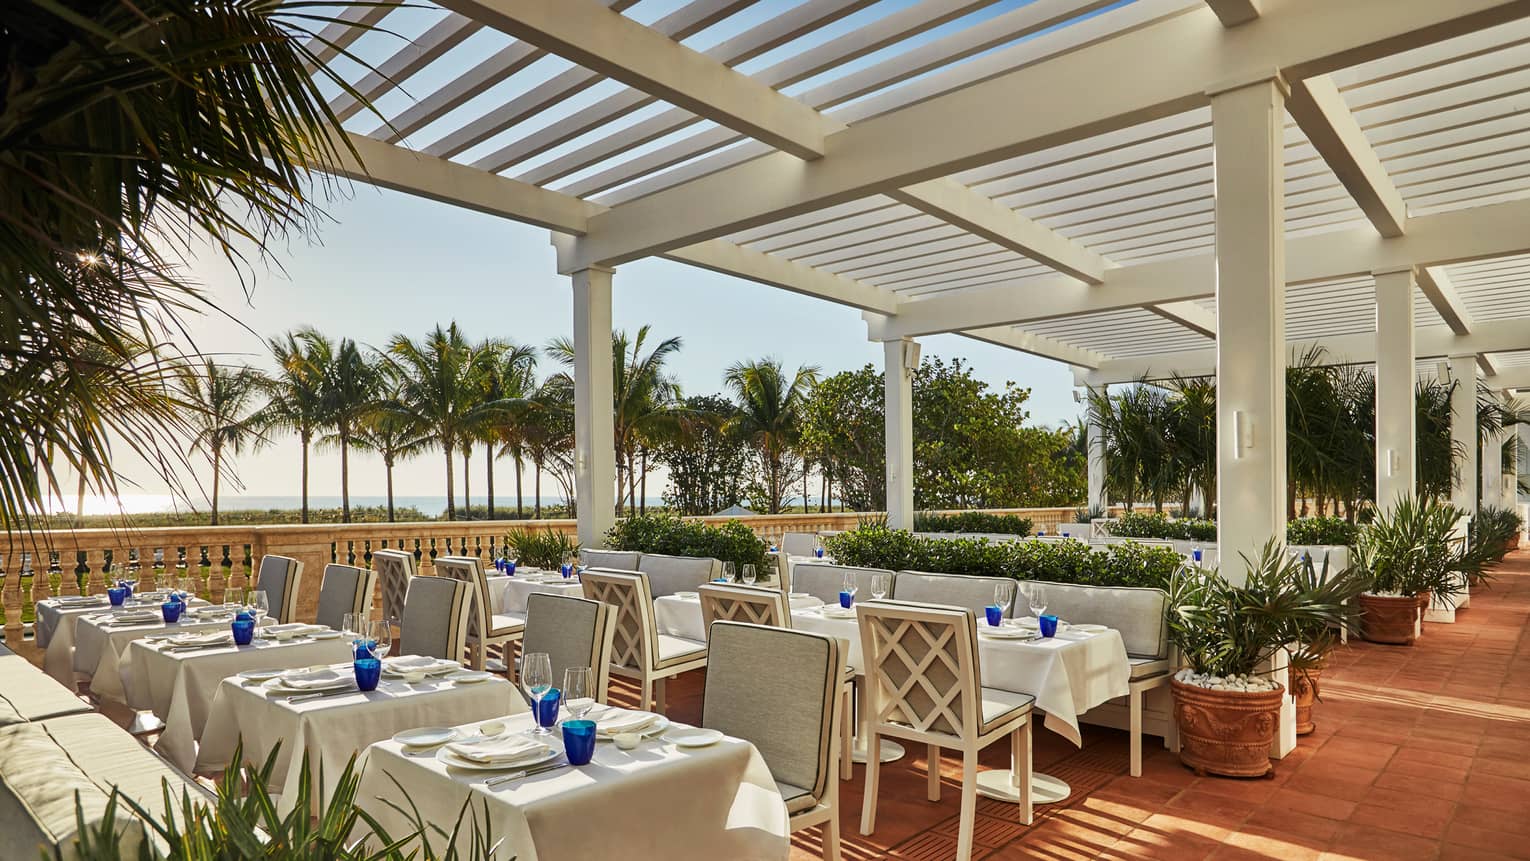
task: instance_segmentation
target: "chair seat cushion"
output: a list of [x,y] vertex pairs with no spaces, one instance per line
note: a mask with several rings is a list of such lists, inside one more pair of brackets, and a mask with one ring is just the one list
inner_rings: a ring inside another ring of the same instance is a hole
[[1034,696],[991,688],[983,687],[981,691],[983,722],[983,731],[986,732],[996,725],[1030,711],[1036,701]]
[[776,781],[776,786],[786,804],[787,812],[791,814],[810,809],[817,805],[818,801],[809,790],[792,784]]
[[659,633],[657,637],[658,645],[658,654],[656,655],[655,668],[660,669],[706,656],[707,647],[704,642]]
[[66,714],[91,712],[91,707],[51,677],[34,666],[25,658],[12,654],[0,655],[0,725],[39,720]]
[[1135,681],[1169,673],[1169,662],[1167,658],[1162,659],[1149,657],[1129,657],[1130,669],[1130,680]]
[[525,617],[517,614],[494,614],[491,618],[490,638],[523,632],[525,627]]

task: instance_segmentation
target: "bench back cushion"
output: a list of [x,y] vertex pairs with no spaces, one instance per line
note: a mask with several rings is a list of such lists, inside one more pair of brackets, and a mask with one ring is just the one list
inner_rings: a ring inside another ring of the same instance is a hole
[[1134,657],[1163,659],[1168,657],[1166,614],[1168,607],[1168,596],[1163,590],[1143,587],[1118,587],[1065,584],[1038,581],[1045,589],[1047,612],[1069,622],[1100,624],[1118,630],[1122,636],[1127,653]]
[[89,705],[70,692],[53,678],[30,663],[27,659],[7,651],[0,655],[0,725],[40,720],[65,714],[82,713],[92,711]]
[[595,549],[586,549],[581,551],[581,563],[588,567],[601,568],[628,571],[639,570],[640,553],[633,551],[622,551]]
[[[927,604],[936,604],[961,607],[982,615],[985,607],[994,603],[996,585],[1005,582],[1008,578],[909,571],[901,571],[897,573],[894,593],[897,600]],[[1003,608],[1005,617],[1010,616],[1014,605],[1013,598],[1015,591],[1011,586],[1010,600]]]
[[[845,574],[852,573],[855,578],[858,600],[872,600],[872,575],[880,573],[889,575],[893,572],[883,569],[845,566],[813,562],[798,562],[792,569],[791,590],[806,593],[831,605],[837,605]],[[886,597],[894,597],[896,586],[894,579],[892,590]]]
[[636,570],[646,574],[653,597],[668,596],[680,591],[695,591],[698,586],[711,580],[721,572],[720,560],[708,557],[686,557],[657,554],[642,554]]

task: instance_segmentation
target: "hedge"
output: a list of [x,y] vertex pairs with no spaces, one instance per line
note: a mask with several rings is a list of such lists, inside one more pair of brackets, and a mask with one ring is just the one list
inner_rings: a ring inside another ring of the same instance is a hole
[[730,520],[719,526],[685,520],[668,512],[630,517],[617,522],[606,534],[607,546],[615,550],[694,557],[712,557],[737,565],[754,564],[761,578],[768,577],[766,545],[749,527],[737,520]]
[[940,514],[919,512],[915,513],[914,529],[919,532],[977,533],[1011,534],[1025,536],[1031,535],[1033,522],[1028,518],[1010,514],[997,514],[980,511],[965,511],[953,514]]
[[[1217,527],[1215,521],[1200,519],[1170,519],[1160,513],[1126,513],[1108,525],[1110,535],[1118,537],[1183,540],[1213,542],[1217,540]],[[1309,517],[1292,521],[1288,523],[1287,543],[1294,545],[1353,545],[1358,538],[1358,527],[1340,517]]]

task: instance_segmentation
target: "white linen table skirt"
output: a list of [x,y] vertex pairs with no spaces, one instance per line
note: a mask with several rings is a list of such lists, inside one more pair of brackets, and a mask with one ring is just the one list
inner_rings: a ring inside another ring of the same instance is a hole
[[[1065,632],[1067,636],[1030,640],[998,640],[978,635],[980,673],[983,686],[1036,696],[1035,708],[1046,713],[1045,726],[1079,746],[1082,742],[1077,716],[1092,708],[1129,693],[1130,663],[1118,630],[1109,629],[1096,634]],[[862,676],[866,668],[856,619],[827,619],[814,610],[793,611],[793,627],[850,640],[847,664]],[[987,623],[979,619],[979,631]]]
[[222,681],[250,669],[290,669],[348,661],[352,654],[348,638],[320,640],[300,639],[283,642],[257,638],[248,646],[227,645],[214,648],[183,651],[163,651],[163,642],[140,640],[130,643],[123,662],[128,705],[136,710],[150,710],[165,724],[154,749],[184,771],[192,771],[196,758],[196,740],[202,736],[213,699]]
[[[129,625],[106,625],[107,614],[77,616],[72,632],[72,649],[71,668],[74,673],[82,673],[90,677],[89,690],[97,696],[118,703],[126,703],[126,690],[122,674],[122,658],[129,644],[135,640],[154,635],[167,635],[229,627],[230,618],[203,622],[184,614],[175,624],[166,624],[161,620]],[[56,633],[50,648],[67,638],[62,625]],[[206,602],[197,599],[190,606],[206,606]],[[159,612],[157,603],[154,609]],[[69,683],[73,683],[72,674]]]
[[[486,578],[496,613],[525,614],[529,597],[533,593],[542,593],[583,597],[582,585],[575,576],[565,580],[556,574],[546,575],[533,572],[530,580],[519,568],[515,576],[490,576]],[[541,581],[541,576],[550,576],[546,582]]]
[[[689,639],[701,642],[706,640],[706,632],[699,598],[686,598],[671,595],[658,597],[654,601],[656,627],[660,633]],[[791,611],[802,610],[822,606],[822,600],[809,596],[790,598]]]
[[75,684],[73,660],[74,640],[74,629],[77,621],[81,616],[98,614],[111,611],[108,599],[103,594],[98,603],[84,605],[60,602],[56,599],[47,599],[36,604],[34,626],[34,643],[44,654],[44,669],[50,675],[72,689]]
[[[416,828],[377,796],[409,810],[393,781],[397,780],[426,823],[450,831],[467,801],[481,818],[487,804],[491,839],[503,839],[500,855],[526,861],[561,861],[565,859],[621,859],[625,861],[782,861],[789,853],[788,816],[768,768],[752,743],[727,737],[706,748],[684,749],[660,739],[644,741],[633,751],[621,751],[611,742],[598,742],[592,763],[526,777],[490,788],[483,781],[502,773],[450,769],[435,758],[435,751],[409,752],[390,740],[369,748],[356,803],[378,820],[395,840]],[[507,720],[509,731],[520,731],[531,726],[530,715]],[[550,744],[561,745],[561,735],[552,735]],[[465,836],[458,848],[469,846]]]
[[[469,684],[432,680],[415,685],[385,678],[374,692],[355,691],[290,704],[285,693],[275,693],[260,685],[246,686],[235,678],[222,681],[214,695],[194,766],[196,773],[216,773],[230,764],[242,737],[244,760],[261,765],[280,741],[281,749],[272,777],[272,792],[279,792],[286,786],[296,786],[305,757],[316,779],[322,767],[328,797],[350,757],[403,730],[426,726],[450,726],[528,711],[525,701],[503,677]],[[281,809],[290,811],[290,801],[282,800]],[[347,672],[351,663],[334,667]]]

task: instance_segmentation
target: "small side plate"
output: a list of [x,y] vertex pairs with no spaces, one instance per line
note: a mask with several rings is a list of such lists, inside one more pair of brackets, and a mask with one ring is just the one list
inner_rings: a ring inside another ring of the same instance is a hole
[[422,727],[401,731],[392,737],[393,741],[407,747],[428,747],[446,743],[459,737],[456,729],[449,727]]
[[692,748],[709,746],[722,740],[724,736],[721,732],[713,729],[699,728],[690,728],[686,729],[675,729],[665,735],[663,739],[681,747]]
[[463,684],[480,683],[493,678],[493,674],[484,671],[462,670],[448,674],[444,678],[448,681]]
[[249,670],[238,673],[238,677],[247,681],[256,682],[264,682],[281,676],[286,671],[281,669],[258,669],[254,670]]

